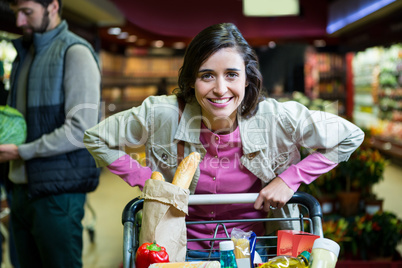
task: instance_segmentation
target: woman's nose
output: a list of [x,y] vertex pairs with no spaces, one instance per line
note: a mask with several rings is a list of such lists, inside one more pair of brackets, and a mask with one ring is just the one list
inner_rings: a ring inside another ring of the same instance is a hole
[[218,79],[217,78],[213,92],[217,95],[219,96],[223,96],[227,91],[227,88],[226,81],[222,78]]

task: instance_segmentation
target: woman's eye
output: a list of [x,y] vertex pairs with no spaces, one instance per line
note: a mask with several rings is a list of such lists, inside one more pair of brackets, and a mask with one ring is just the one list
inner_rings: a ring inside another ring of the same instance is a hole
[[229,73],[226,75],[230,78],[234,78],[238,77],[238,74],[236,73]]
[[201,78],[204,80],[209,79],[213,78],[212,77],[212,75],[208,73],[204,73],[206,74],[202,74]]

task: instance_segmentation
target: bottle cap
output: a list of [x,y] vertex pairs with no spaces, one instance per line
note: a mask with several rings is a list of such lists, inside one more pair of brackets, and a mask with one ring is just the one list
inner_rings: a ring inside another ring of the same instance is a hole
[[310,258],[310,253],[307,251],[302,251],[304,252],[300,253],[300,255],[304,256],[307,260],[308,262]]
[[233,241],[229,240],[231,241],[223,241],[219,243],[219,247],[220,251],[225,251],[234,250],[234,245]]
[[319,248],[328,250],[332,252],[338,257],[340,250],[340,246],[335,241],[325,238],[317,238],[314,242],[312,249],[315,250],[313,249]]

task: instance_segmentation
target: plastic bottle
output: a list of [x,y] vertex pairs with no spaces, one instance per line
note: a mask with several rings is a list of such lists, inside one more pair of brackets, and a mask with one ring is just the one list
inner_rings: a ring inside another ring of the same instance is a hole
[[278,256],[271,259],[268,262],[261,266],[261,268],[286,268],[284,267],[293,268],[302,268],[309,267],[309,262],[310,254],[308,251],[304,251],[296,257],[286,256]]
[[238,268],[234,252],[234,245],[233,241],[223,241],[219,243],[220,255],[220,260],[221,268]]
[[341,247],[337,243],[332,240],[324,238],[317,238],[314,242],[312,249],[311,260],[311,268],[335,268],[339,253]]

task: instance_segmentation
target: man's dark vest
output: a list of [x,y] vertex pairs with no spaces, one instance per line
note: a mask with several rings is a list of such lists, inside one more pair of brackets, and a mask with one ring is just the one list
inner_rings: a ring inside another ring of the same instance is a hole
[[[34,34],[35,55],[30,68],[27,86],[27,108],[26,112],[27,130],[27,143],[35,140],[48,133],[52,132],[63,125],[66,120],[66,115],[64,110],[65,98],[63,85],[65,56],[67,51],[72,45],[81,44],[89,48],[98,63],[97,57],[91,47],[85,40],[68,31],[68,24],[64,20],[56,29],[42,34]],[[48,195],[53,194],[87,192],[95,190],[99,182],[100,171],[96,166],[93,158],[86,149],[77,147],[77,150],[67,153],[49,157],[37,158],[26,161],[29,190],[32,197]],[[13,71],[11,75],[11,79],[18,77],[19,68],[27,52],[20,39],[13,41],[18,53],[17,59],[13,64]],[[16,102],[16,83],[11,81],[13,87],[11,91],[10,105],[15,108]]]

